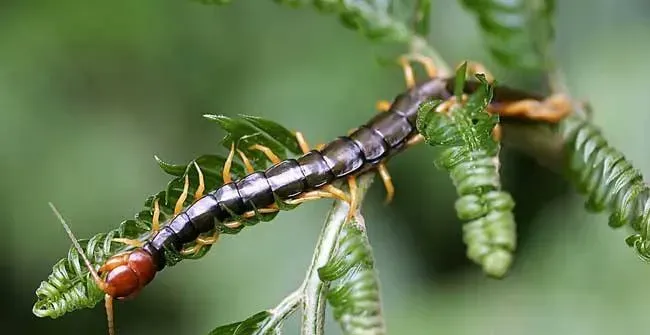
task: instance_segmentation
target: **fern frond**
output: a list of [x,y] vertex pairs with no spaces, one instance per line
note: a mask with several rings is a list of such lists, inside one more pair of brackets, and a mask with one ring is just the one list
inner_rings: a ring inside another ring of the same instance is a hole
[[335,320],[339,323],[344,334],[386,334],[386,329],[382,315],[379,286],[377,275],[374,269],[374,262],[371,248],[361,225],[355,221],[345,224],[339,236],[337,252],[326,265],[317,270],[320,278],[323,282],[330,282],[337,281],[330,289],[327,295],[327,299],[333,310]]
[[[121,223],[118,228],[105,233],[98,234],[87,240],[80,240],[83,250],[96,270],[109,258],[132,248],[121,243],[113,242],[115,238],[143,240],[151,236],[154,203],[157,199],[160,210],[160,222],[163,224],[172,218],[175,205],[183,190],[185,175],[189,180],[189,194],[194,194],[198,185],[198,174],[194,166],[195,162],[203,173],[206,193],[212,191],[223,185],[222,171],[226,158],[220,155],[203,155],[186,164],[178,165],[168,163],[155,156],[156,161],[163,171],[175,177],[169,182],[164,190],[146,199],[144,209],[135,215],[134,219],[127,220]],[[37,300],[33,307],[33,312],[36,316],[56,318],[74,310],[93,307],[103,298],[103,294],[96,286],[76,249],[71,247],[66,258],[59,260],[54,266],[52,272],[36,291]],[[228,149],[232,143],[249,157],[255,168],[262,169],[270,164],[268,158],[260,152],[249,147],[253,144],[260,144],[272,149],[279,158],[283,159],[301,152],[293,133],[275,122],[251,116],[244,116],[237,118],[215,115],[205,115],[209,119],[214,121],[228,133],[221,143]],[[231,234],[237,233],[246,226],[273,219],[277,213],[270,213],[243,220],[240,228],[232,229],[224,226],[216,227],[220,233]],[[184,259],[197,259],[203,257],[209,250],[211,246],[203,246],[197,253],[185,255],[168,251],[165,256],[167,265],[171,266]],[[231,172],[235,180],[244,176],[245,172],[241,164],[233,162]],[[182,206],[187,207],[194,201],[189,196]],[[293,207],[280,204],[281,209],[289,209]],[[195,243],[190,243],[184,247],[191,248]]]
[[209,335],[260,335],[264,334],[259,332],[261,328],[268,322],[272,314],[266,310],[261,312],[257,313],[243,321],[237,322],[222,326],[216,328],[209,333]]
[[[516,230],[513,213],[514,201],[509,194],[501,190],[498,159],[499,143],[493,139],[492,131],[498,123],[498,116],[487,114],[487,107],[492,98],[492,90],[483,77],[478,77],[483,83],[483,87],[470,96],[465,104],[456,103],[447,111],[436,111],[442,101],[431,101],[423,104],[418,113],[417,128],[430,146],[443,148],[435,164],[440,168],[447,170],[457,190],[459,197],[455,205],[459,220],[468,221],[463,227],[463,239],[467,246],[467,257],[482,266],[485,273],[494,277],[503,277],[511,265],[516,244]],[[464,78],[464,67],[458,71],[457,78]]]
[[[377,0],[272,0],[275,2],[282,5],[293,8],[297,8],[306,6],[310,4],[321,13],[333,13],[338,15],[342,24],[348,28],[359,32],[363,35],[370,39],[396,41],[406,41],[413,35],[405,21],[395,16],[392,11],[393,8],[392,3],[398,1],[387,0],[383,1]],[[231,0],[194,0],[204,4],[217,5],[229,4]],[[425,22],[419,20],[419,26],[426,26]]]
[[627,244],[632,247],[643,260],[650,261],[650,189],[644,181],[642,174],[629,162],[621,152],[610,146],[598,128],[578,115],[571,115],[560,123],[560,131],[567,145],[570,179],[577,183],[578,190],[588,197],[585,206],[589,211],[594,212],[610,211],[609,224],[613,229],[627,224],[636,232],[626,239]]
[[515,0],[511,1],[495,0],[459,0],[466,9],[475,15],[485,38],[485,43],[493,57],[500,63],[505,66],[529,69],[546,70],[551,68],[549,50],[555,35],[553,21],[555,9],[555,0]]

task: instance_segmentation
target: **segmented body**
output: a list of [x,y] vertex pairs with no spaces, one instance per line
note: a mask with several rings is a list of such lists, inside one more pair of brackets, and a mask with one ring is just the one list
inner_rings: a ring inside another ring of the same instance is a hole
[[[423,83],[396,97],[388,111],[377,115],[348,136],[342,136],[326,145],[322,150],[314,150],[296,159],[288,159],[273,165],[264,171],[254,172],[239,180],[226,184],[204,196],[174,218],[147,242],[142,248],[154,258],[158,271],[165,267],[164,249],[179,251],[185,243],[193,242],[201,233],[209,232],[219,223],[225,222],[242,214],[272,205],[278,200],[289,200],[309,191],[314,190],[340,179],[367,171],[404,149],[409,139],[417,134],[416,121],[418,106],[426,100],[432,98],[447,99],[452,95],[451,80],[436,78]],[[495,104],[527,98],[537,99],[537,97],[506,88],[497,88],[493,100]],[[467,86],[468,91],[474,90],[476,85],[470,81]]]

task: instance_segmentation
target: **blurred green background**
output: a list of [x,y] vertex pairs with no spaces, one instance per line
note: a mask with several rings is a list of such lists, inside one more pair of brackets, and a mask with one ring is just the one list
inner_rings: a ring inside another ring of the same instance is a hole
[[[153,161],[153,154],[181,164],[200,154],[216,152],[223,132],[200,115],[209,113],[260,115],[306,133],[310,143],[325,142],[372,117],[376,99],[390,99],[405,88],[399,69],[379,66],[376,58],[394,56],[404,49],[378,47],[340,25],[334,17],[317,14],[313,9],[293,10],[265,1],[237,1],[229,7],[208,7],[185,0],[92,2],[72,0],[30,2],[11,0],[0,2],[0,165],[2,194],[3,234],[0,283],[2,332],[22,334],[106,334],[105,317],[101,304],[95,309],[76,312],[56,320],[35,318],[31,313],[34,291],[71,244],[46,204],[54,201],[80,238],[108,230],[140,210],[145,197],[161,189],[168,179]],[[517,200],[520,245],[512,274],[501,282],[488,279],[464,257],[460,225],[453,212],[454,191],[447,175],[433,168],[431,151],[421,146],[393,160],[390,165],[398,196],[391,206],[382,206],[384,191],[377,181],[364,207],[379,270],[389,331],[394,334],[611,334],[625,331],[643,333],[647,325],[647,281],[650,265],[642,263],[624,244],[625,230],[612,231],[606,224],[606,216],[585,214],[580,200],[559,177],[537,167],[530,159],[509,151],[504,152],[506,184]],[[205,334],[216,325],[234,322],[275,304],[301,283],[329,202],[320,201],[280,215],[276,220],[225,238],[201,261],[187,261],[165,271],[135,300],[115,305],[118,334]],[[650,69],[650,6],[646,0],[558,1],[558,55],[572,92],[595,106],[595,122],[603,127],[610,141],[626,153],[645,174],[650,174],[650,156],[647,152],[650,97],[647,86]],[[470,58],[487,63],[500,80],[515,84],[532,81],[494,66],[483,49],[473,19],[453,1],[433,1],[432,41],[451,64]],[[286,334],[298,334],[295,320],[286,325]],[[340,333],[331,320],[327,333]]]

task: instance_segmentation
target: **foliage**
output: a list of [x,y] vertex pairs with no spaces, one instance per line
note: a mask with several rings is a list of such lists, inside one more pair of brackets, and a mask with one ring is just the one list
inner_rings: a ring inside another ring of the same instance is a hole
[[588,197],[585,206],[587,210],[594,212],[611,211],[609,222],[610,227],[617,228],[627,224],[636,232],[626,239],[627,244],[634,249],[643,260],[650,261],[650,189],[645,183],[642,175],[625,157],[621,152],[609,145],[598,128],[578,115],[572,115],[561,122],[561,132],[567,143],[568,165],[570,174],[569,179],[575,181],[579,191]]
[[460,0],[464,7],[476,16],[488,49],[494,58],[504,66],[543,70],[552,68],[549,50],[555,34],[552,22],[555,9],[555,0],[515,0],[511,1],[491,0]]
[[264,311],[257,313],[245,320],[240,322],[236,322],[216,328],[208,334],[212,335],[239,335],[260,334],[258,332],[265,323],[269,321],[271,313],[267,311]]
[[[153,195],[146,199],[144,209],[135,215],[134,219],[127,220],[121,223],[118,228],[106,233],[100,233],[89,239],[79,241],[96,270],[111,256],[132,249],[124,244],[115,242],[115,238],[143,240],[151,235],[154,202],[157,200],[160,210],[160,223],[163,224],[172,218],[175,205],[183,190],[186,175],[189,181],[189,195],[194,194],[198,185],[198,175],[194,163],[200,168],[204,177],[206,192],[214,190],[222,185],[222,172],[226,157],[212,154],[198,157],[185,165],[178,165],[167,163],[156,157],[157,162],[163,171],[175,178],[169,182],[164,190]],[[36,292],[38,299],[33,308],[33,313],[38,316],[56,318],[74,310],[94,307],[104,296],[92,279],[81,258],[75,249],[71,247],[66,258],[57,262],[47,280],[42,282]],[[289,155],[301,152],[293,133],[275,122],[252,116],[242,116],[238,119],[219,115],[204,115],[215,122],[228,133],[222,142],[224,147],[230,148],[231,143],[235,143],[237,149],[245,153],[255,168],[261,169],[270,163],[262,152],[250,149],[251,144],[260,144],[272,149],[282,160]],[[238,219],[244,223],[239,228],[229,228],[225,226],[214,227],[221,233],[236,234],[245,226],[273,219],[278,212],[261,214],[247,219]],[[212,246],[208,245],[191,254],[181,254],[168,250],[165,257],[168,265],[173,265],[184,259],[199,259],[207,253]],[[241,164],[233,162],[231,169],[234,179],[244,176],[245,170]],[[184,202],[183,207],[187,207],[194,201],[190,195]],[[190,243],[184,248],[192,248],[196,243]],[[283,209],[290,209],[290,206],[279,206]]]
[[[464,102],[454,104],[448,109],[442,109],[442,101],[431,101],[422,105],[418,113],[417,127],[429,145],[443,149],[440,153],[435,165],[448,171],[460,197],[455,206],[459,219],[470,221],[463,226],[464,240],[468,247],[467,254],[470,259],[481,265],[487,274],[496,277],[504,276],[512,262],[512,254],[516,245],[516,233],[513,213],[514,202],[510,195],[502,190],[498,171],[499,165],[498,157],[499,145],[493,138],[493,130],[498,123],[498,115],[487,114],[487,108],[492,98],[492,87],[488,85],[483,76],[477,76],[483,85]],[[465,66],[461,66],[457,74],[457,82],[462,83],[456,86],[456,101],[462,101],[461,91],[464,86]]]
[[334,286],[330,288],[326,298],[332,307],[335,320],[338,321],[344,334],[386,334],[386,329],[382,315],[378,280],[374,268],[374,261],[372,257],[372,251],[365,232],[365,228],[354,220],[344,226],[338,241],[338,248],[335,254],[326,265],[318,269],[319,276],[323,282],[339,281]]
[[[457,74],[455,101],[430,101],[420,106],[416,127],[430,145],[442,149],[435,165],[448,171],[459,195],[455,206],[458,217],[465,222],[463,232],[469,258],[483,267],[484,272],[493,277],[503,277],[512,263],[516,237],[512,197],[500,187],[499,160],[500,143],[493,138],[493,131],[500,118],[487,112],[492,96],[492,86],[481,76],[477,76],[482,86],[466,99],[462,94],[466,69],[463,65]],[[616,227],[628,224],[637,232],[626,240],[644,260],[650,261],[650,191],[639,172],[624,158],[623,154],[611,147],[592,123],[572,115],[560,123],[559,132],[566,142],[570,169],[582,192],[588,195],[587,208],[593,211],[611,210],[610,225]],[[337,249],[318,270],[318,282],[334,312],[334,316],[345,334],[386,333],[381,307],[379,285],[364,224],[354,221],[344,225],[341,220],[329,237],[320,237],[313,259],[329,247]],[[554,35],[552,21],[555,5],[553,0],[518,0],[507,2],[492,0],[461,0],[462,4],[476,16],[491,54],[504,66],[551,71],[554,67],[549,51]],[[203,172],[208,193],[222,185],[225,156],[203,155],[186,164],[174,165],[156,158],[161,169],[174,177],[163,190],[145,200],[145,208],[132,219],[122,222],[118,228],[79,242],[96,269],[110,257],[131,248],[114,241],[115,237],[142,240],[150,236],[154,203],[159,203],[163,225],[171,218],[187,177],[190,196],[198,187],[198,175],[195,165]],[[429,29],[430,0],[418,0],[409,18],[402,18],[397,12],[403,1],[376,0],[274,0],[281,4],[296,8],[310,3],[320,12],[336,14],[344,25],[370,39],[405,43],[412,54],[435,53],[424,39]],[[75,249],[71,248],[66,257],[55,264],[51,275],[38,288],[33,313],[40,317],[57,317],[77,309],[93,307],[104,296],[93,281]],[[254,143],[266,146],[282,159],[301,152],[293,133],[273,121],[247,116],[237,119],[216,115],[204,115],[228,132],[222,143],[227,150],[232,144],[249,158],[254,169],[265,169],[270,161],[264,154],[251,148]],[[311,284],[309,276],[300,288],[273,309],[257,313],[242,321],[215,328],[210,335],[280,333],[282,322],[302,304],[307,307],[310,293],[305,288]],[[234,218],[244,223],[236,228],[219,225],[214,228],[217,233],[236,234],[244,227],[273,219],[277,213],[265,214],[258,213],[252,218]],[[165,258],[170,266],[184,259],[202,258],[211,247],[207,246],[190,255],[168,251]],[[245,164],[234,163],[232,169],[234,180],[246,174]],[[195,0],[205,4],[228,4],[231,0]],[[186,207],[194,201],[191,196],[182,204]],[[328,215],[324,230],[333,222]],[[278,202],[280,209],[292,208]],[[310,269],[319,267],[314,260]],[[436,59],[441,69],[446,65]],[[311,312],[321,313],[318,307]]]

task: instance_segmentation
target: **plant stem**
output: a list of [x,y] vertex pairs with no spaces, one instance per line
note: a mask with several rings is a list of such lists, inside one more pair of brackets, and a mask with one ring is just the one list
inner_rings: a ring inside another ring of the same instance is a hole
[[257,331],[261,334],[265,334],[271,331],[277,327],[291,314],[297,309],[301,301],[303,296],[302,287],[301,288],[293,292],[284,299],[274,308],[270,311],[272,315],[266,323]]
[[[336,201],[327,216],[322,230],[310,265],[302,289],[304,295],[302,300],[303,314],[301,332],[304,335],[320,335],[324,334],[324,325],[327,285],[320,280],[318,273],[318,269],[326,264],[329,260],[334,252],[341,229],[346,222],[348,212],[349,208],[347,203],[340,201]],[[359,205],[361,203],[374,178],[374,173],[369,173],[359,177],[357,195]]]

